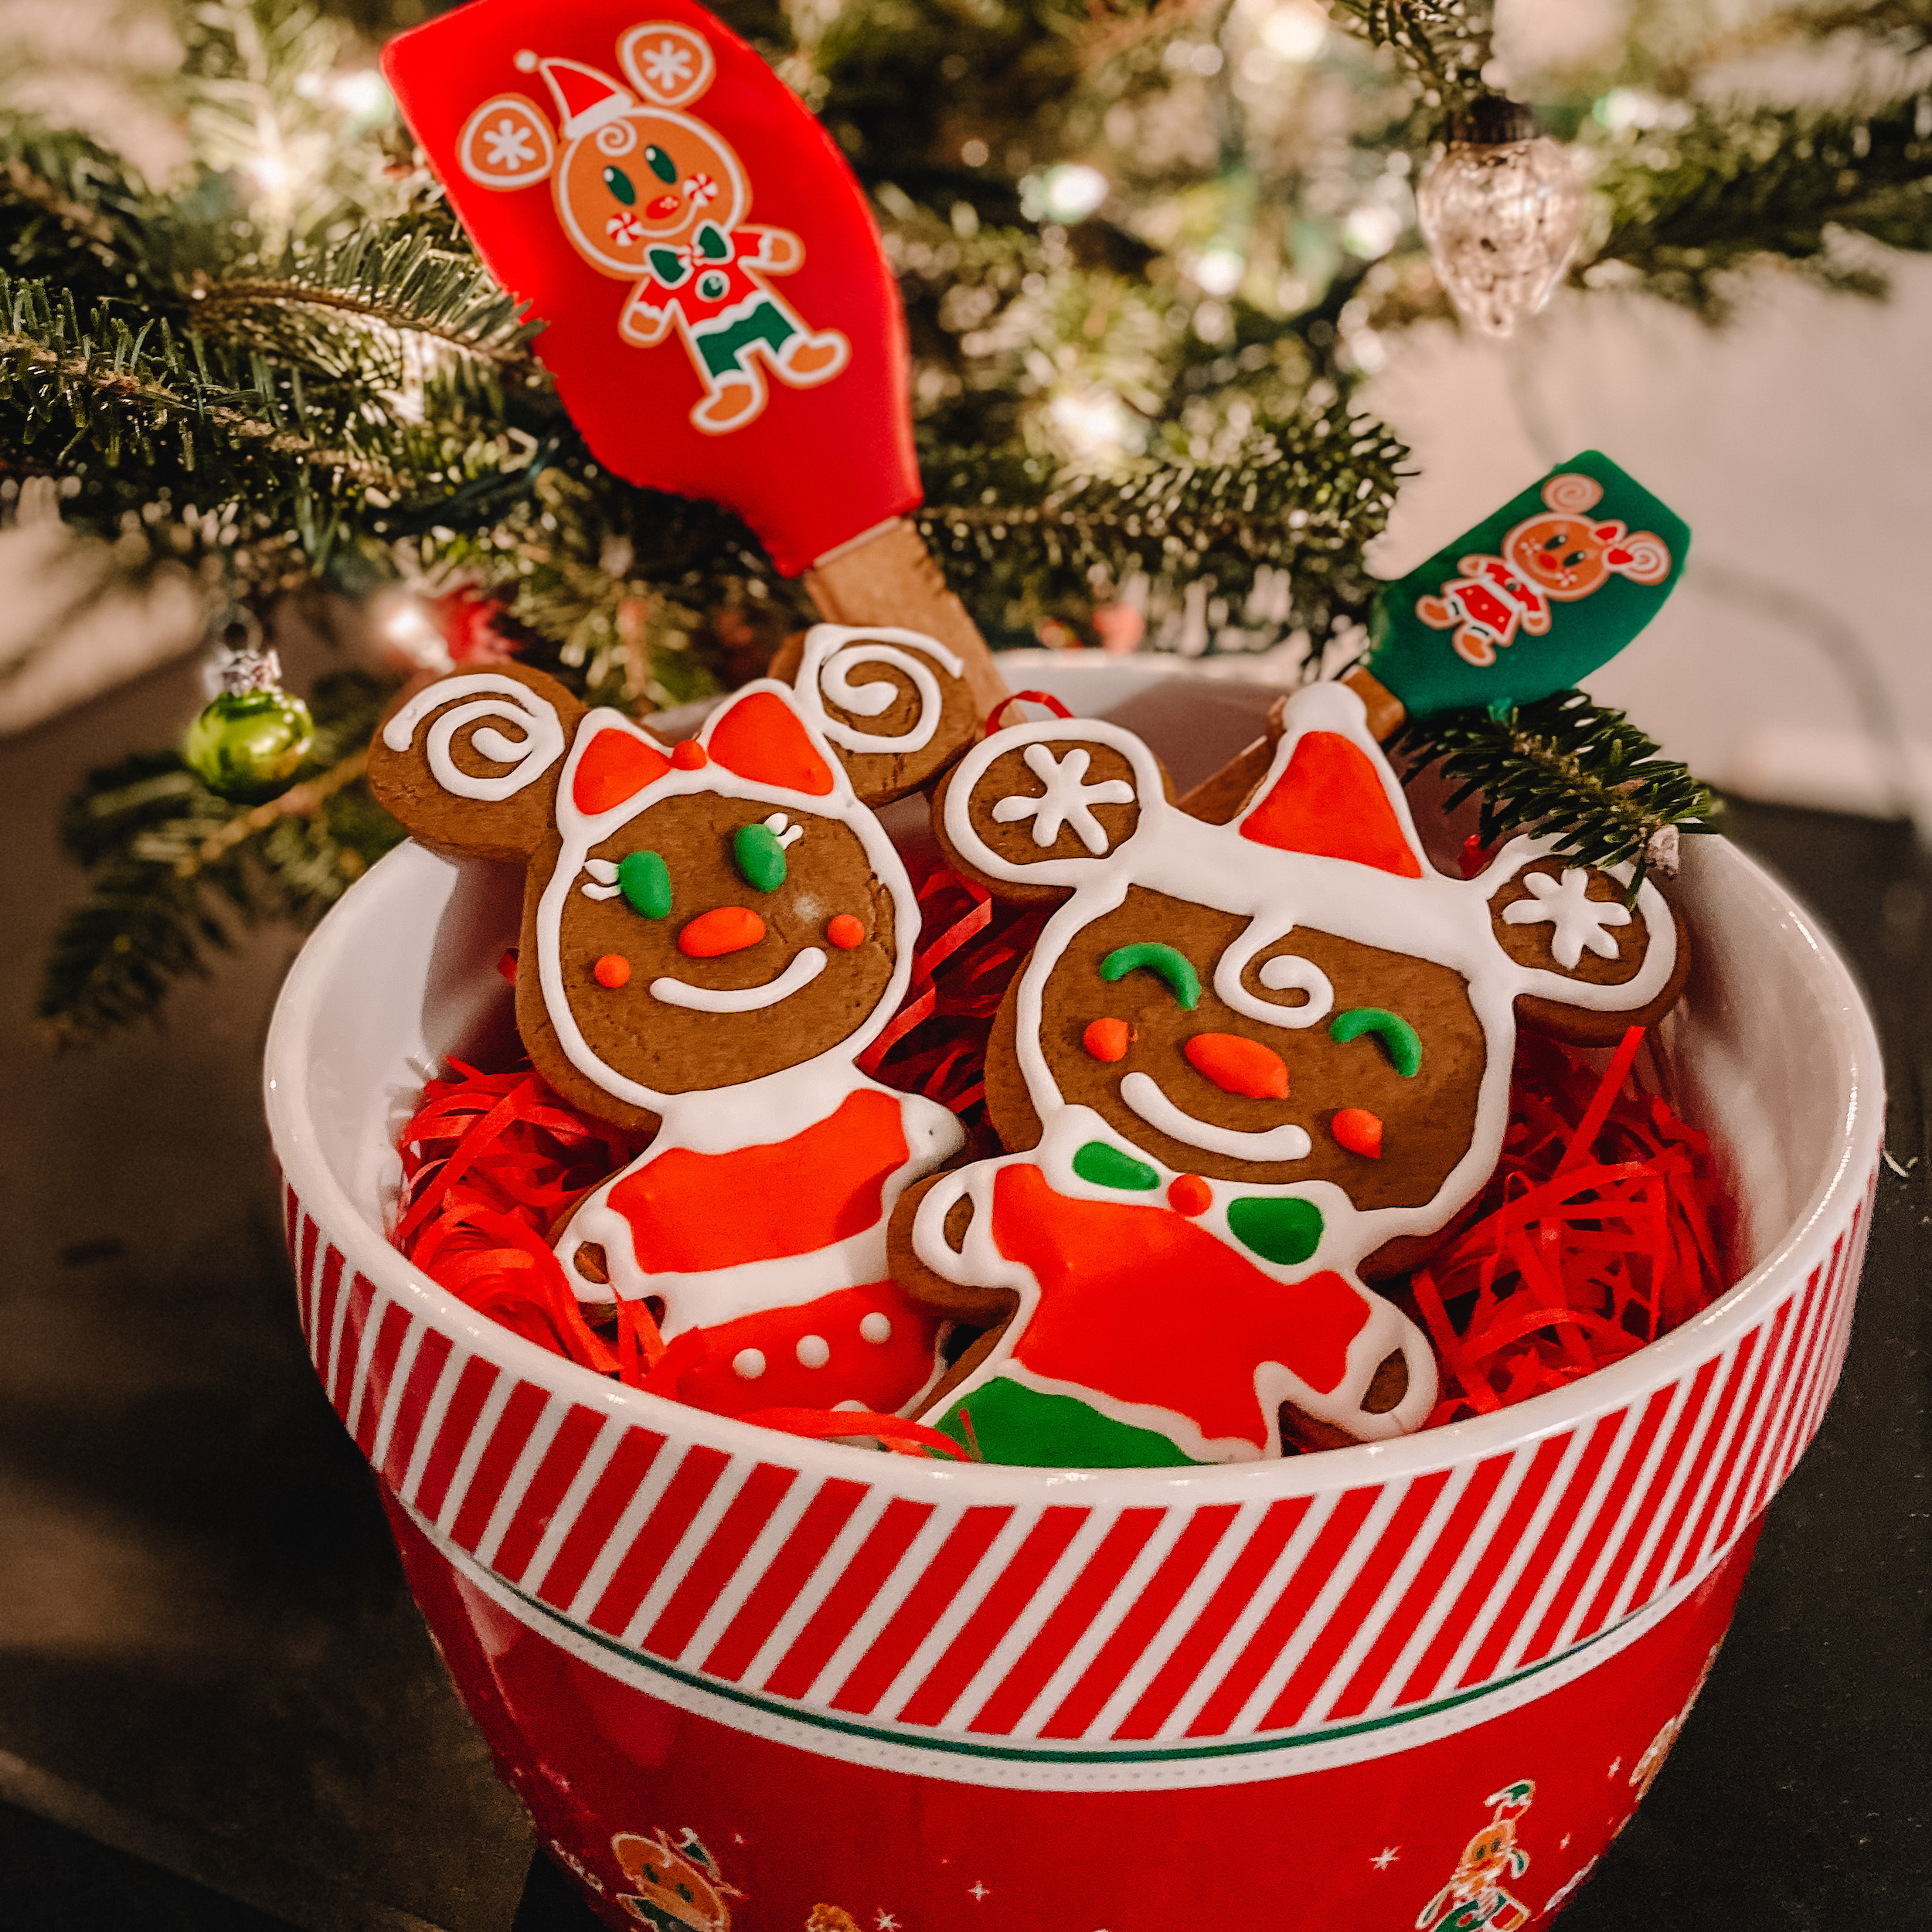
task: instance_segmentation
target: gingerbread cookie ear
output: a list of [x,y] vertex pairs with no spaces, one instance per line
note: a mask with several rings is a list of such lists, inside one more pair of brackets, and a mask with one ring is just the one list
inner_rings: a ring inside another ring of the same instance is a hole
[[773,664],[773,676],[793,682],[799,707],[835,751],[860,801],[875,807],[927,787],[958,756],[979,726],[978,711],[960,656],[930,636],[904,628],[820,624],[805,634],[801,644],[787,648]]
[[1024,901],[1060,896],[1077,887],[1171,811],[1162,767],[1137,736],[1118,727],[1090,720],[1049,720],[998,730],[972,748],[947,778],[934,799],[934,827],[951,862],[1001,896]]
[[514,861],[528,857],[551,832],[558,781],[570,738],[585,708],[564,686],[543,674],[513,665],[413,680],[394,700],[374,735],[369,750],[369,780],[376,798],[424,844],[451,854]]
[[1491,923],[1497,942],[1523,974],[1516,1009],[1522,1023],[1576,1045],[1611,1044],[1630,1025],[1652,1025],[1674,1005],[1688,978],[1691,954],[1684,933],[1662,895],[1647,883],[1628,904],[1626,884],[1602,869],[1538,853],[1529,841],[1518,841],[1492,867]]

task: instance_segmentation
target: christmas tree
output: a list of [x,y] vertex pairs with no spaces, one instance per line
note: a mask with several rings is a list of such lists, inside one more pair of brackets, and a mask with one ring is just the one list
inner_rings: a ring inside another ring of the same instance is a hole
[[[717,9],[821,119],[869,193],[910,322],[925,539],[989,641],[1253,657],[1277,680],[1337,674],[1362,655],[1376,585],[1362,563],[1406,474],[1404,448],[1356,400],[1404,326],[1452,313],[1453,252],[1439,217],[1434,264],[1417,219],[1417,188],[1448,141],[1520,140],[1526,103],[1580,185],[1583,232],[1573,257],[1517,264],[1526,276],[1684,304],[1720,325],[1762,274],[1802,274],[1854,298],[1883,294],[1885,251],[1932,246],[1932,104],[1911,63],[1932,42],[1927,0],[1736,10],[1638,0],[1620,39],[1567,68],[1526,63],[1484,0],[1040,1],[957,9],[923,1],[730,0]],[[247,649],[291,603],[320,614],[399,585],[418,600],[430,657],[518,655],[639,714],[743,682],[815,614],[746,528],[716,507],[631,487],[595,463],[531,349],[534,332],[478,260],[373,72],[379,39],[418,17],[407,0],[329,18],[288,0],[211,0],[173,17],[182,50],[162,104],[188,135],[189,162],[156,179],[81,132],[15,114],[1,134],[0,495],[55,492],[69,531],[123,577],[191,572],[208,600],[211,634]],[[361,785],[361,752],[387,692],[381,678],[347,668],[321,681],[271,744],[219,731],[191,767],[173,748],[91,775],[68,811],[68,842],[94,886],[48,962],[40,1017],[56,1037],[79,1040],[152,1010],[239,919],[313,919],[400,835]],[[1404,749],[1485,795],[1485,835],[1546,824],[1593,859],[1647,862],[1709,811],[1709,794],[1627,721],[1570,695],[1497,717],[1461,713],[1410,725]],[[1726,80],[1748,56],[1830,45],[1846,76],[1845,106],[1781,105]]]

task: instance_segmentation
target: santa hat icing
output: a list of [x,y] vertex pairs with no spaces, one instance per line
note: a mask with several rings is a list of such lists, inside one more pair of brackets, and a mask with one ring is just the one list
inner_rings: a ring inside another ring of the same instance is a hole
[[1236,825],[1242,838],[1277,849],[1350,861],[1401,876],[1420,879],[1423,872],[1406,809],[1395,792],[1393,775],[1379,752],[1365,742],[1364,713],[1359,698],[1337,685],[1318,692],[1311,688],[1298,695],[1292,711],[1301,718],[1316,717],[1282,740],[1264,790]]
[[545,59],[537,63],[556,104],[564,139],[577,141],[606,124],[635,110],[639,104],[633,96],[617,82],[594,68],[566,59]]

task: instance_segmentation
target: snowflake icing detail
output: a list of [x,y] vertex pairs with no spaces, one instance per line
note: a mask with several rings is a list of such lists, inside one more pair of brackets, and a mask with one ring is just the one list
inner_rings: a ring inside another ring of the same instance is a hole
[[1513,902],[1503,910],[1505,923],[1519,926],[1547,920],[1551,923],[1550,947],[1556,961],[1566,971],[1577,968],[1584,947],[1600,957],[1615,958],[1619,947],[1607,929],[1629,923],[1631,912],[1617,902],[1593,900],[1587,897],[1588,872],[1579,867],[1565,869],[1560,882],[1545,873],[1531,872],[1523,880],[1532,897]]
[[694,57],[690,50],[668,39],[640,55],[640,64],[647,79],[654,87],[665,92],[673,91],[689,80],[694,70]]
[[1107,780],[1090,786],[1083,781],[1091,760],[1086,749],[1072,748],[1058,761],[1046,744],[1035,743],[1026,747],[1022,755],[1026,767],[1046,785],[1046,791],[1036,798],[1007,797],[993,806],[993,818],[1002,823],[1032,818],[1033,840],[1039,847],[1051,846],[1065,827],[1070,827],[1093,855],[1104,854],[1110,839],[1091,809],[1095,804],[1129,803],[1135,797],[1132,785],[1121,779]]
[[487,165],[498,168],[521,168],[535,160],[535,147],[530,131],[506,115],[493,127],[482,130]]

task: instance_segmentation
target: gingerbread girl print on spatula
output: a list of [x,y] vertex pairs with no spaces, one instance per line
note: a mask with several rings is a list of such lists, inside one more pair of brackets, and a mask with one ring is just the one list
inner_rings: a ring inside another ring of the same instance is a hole
[[628,1300],[648,1309],[665,1344],[645,1386],[722,1414],[845,1405],[892,1415],[934,1384],[943,1317],[900,1294],[885,1266],[885,1220],[900,1191],[957,1150],[961,1131],[945,1108],[869,1080],[855,1064],[900,1002],[918,930],[917,904],[905,869],[869,806],[926,784],[973,733],[976,711],[955,654],[916,633],[822,626],[807,634],[797,689],[764,679],[735,692],[694,738],[670,745],[612,709],[587,710],[555,680],[513,665],[420,682],[400,696],[374,736],[369,772],[376,795],[425,843],[448,853],[519,862],[526,879],[516,979],[518,1027],[535,1066],[568,1100],[620,1126],[656,1131],[644,1155],[580,1202],[555,1236],[566,1278],[592,1309]]
[[995,1326],[927,1418],[991,1461],[1074,1467],[1225,1462],[1396,1436],[1420,1427],[1436,1400],[1434,1360],[1416,1325],[1366,1283],[1415,1264],[1488,1180],[1501,1151],[1519,1015],[1575,1038],[1608,1037],[1661,1015],[1680,992],[1689,957],[1668,906],[1649,885],[1628,906],[1619,881],[1519,838],[1472,880],[1444,877],[1425,859],[1405,801],[1352,690],[1321,683],[1287,701],[1267,770],[1228,823],[1211,825],[1168,802],[1159,767],[1138,738],[1109,723],[1049,720],[998,731],[967,753],[935,799],[935,825],[954,863],[1000,896],[1063,900],[1011,987],[988,1044],[986,1093],[1005,1155],[943,1174],[902,1196],[891,1227],[894,1275],[933,1309]]

